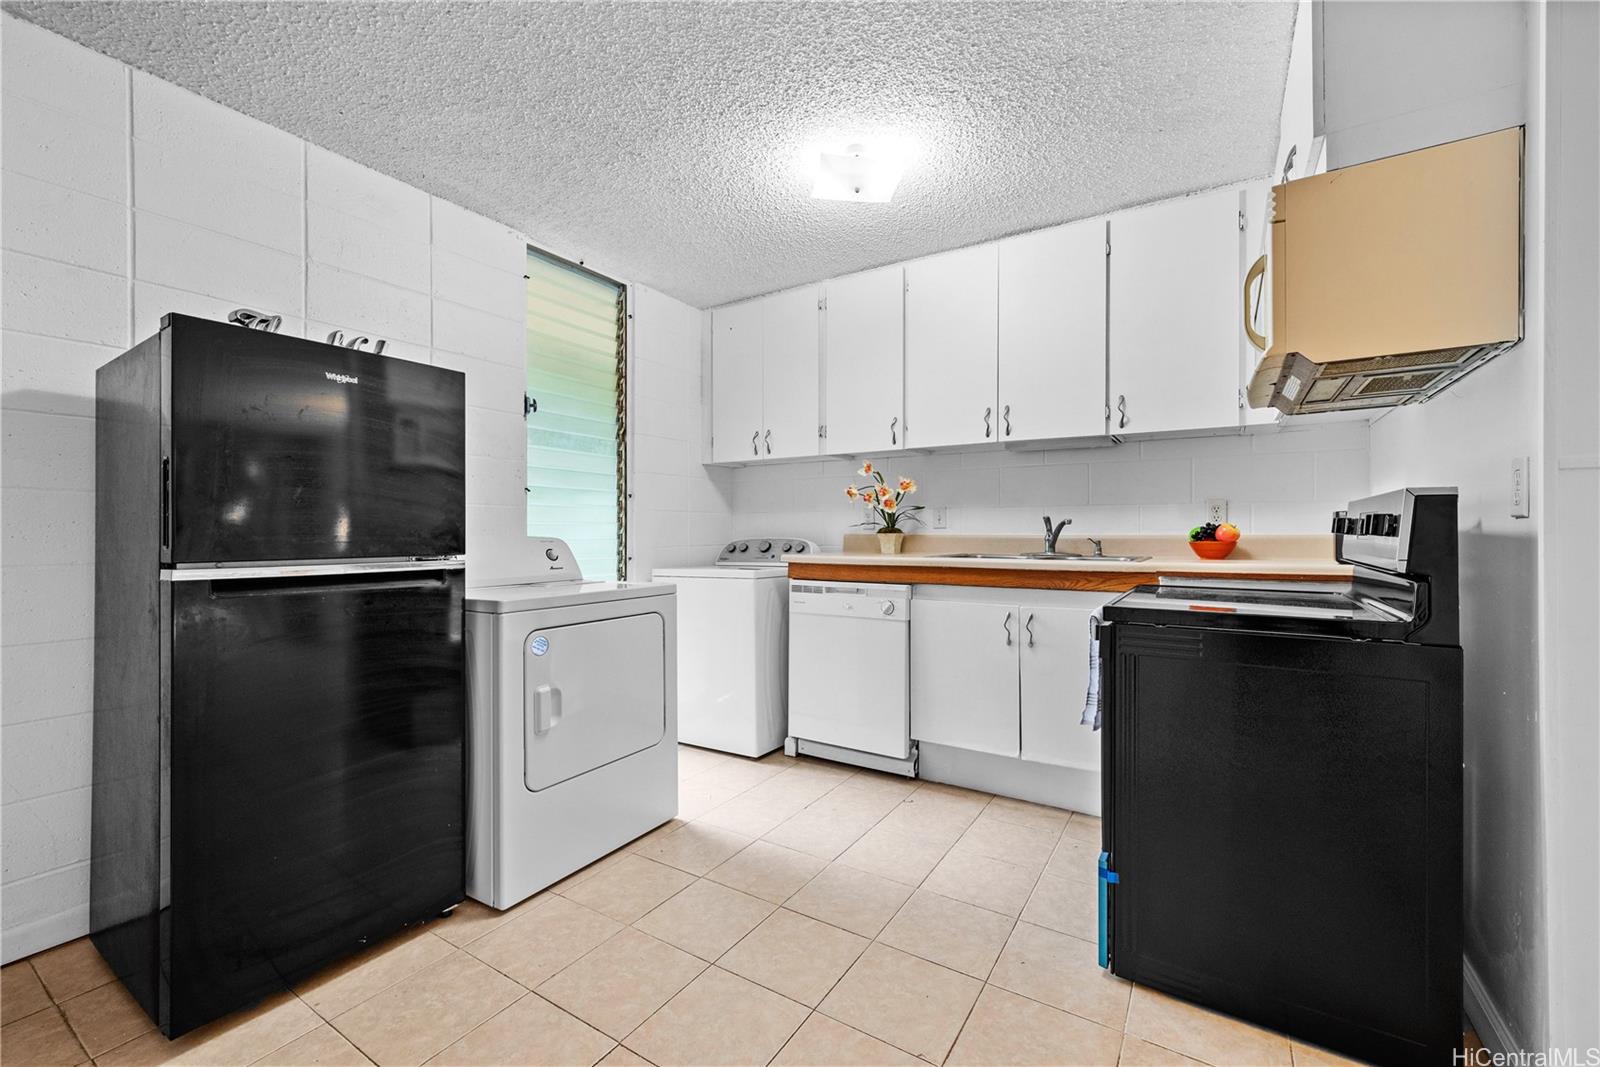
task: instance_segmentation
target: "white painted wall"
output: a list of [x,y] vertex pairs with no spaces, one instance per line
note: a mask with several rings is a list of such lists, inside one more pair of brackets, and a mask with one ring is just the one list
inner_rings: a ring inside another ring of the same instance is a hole
[[[1594,460],[1594,268],[1585,277],[1554,252],[1560,247],[1594,250],[1594,56],[1592,8],[1587,49],[1570,59],[1568,91],[1587,108],[1587,126],[1564,125],[1546,88],[1549,52],[1568,41],[1557,12],[1584,5],[1449,2],[1322,4],[1320,55],[1330,166],[1341,166],[1525,122],[1525,340],[1427,405],[1399,409],[1375,421],[1371,433],[1372,483],[1376,491],[1412,483],[1459,486],[1463,641],[1466,658],[1467,956],[1469,1012],[1490,1048],[1540,1050],[1552,1042],[1586,1048],[1600,1044],[1597,1034],[1596,851],[1600,835],[1594,780],[1597,757],[1594,720],[1594,475],[1580,474],[1563,487],[1552,448],[1568,447]],[[1534,462],[1532,518],[1509,516],[1511,461],[1521,455]],[[1590,326],[1558,344],[1550,309],[1557,293],[1589,317]],[[1551,533],[1555,507],[1572,526],[1567,555],[1583,561],[1553,565]],[[1555,176],[1546,161],[1568,155],[1567,195],[1584,202],[1577,211],[1546,193]],[[1570,635],[1589,641],[1584,653],[1570,653],[1555,687],[1549,661]],[[1551,441],[1556,411],[1564,412],[1565,445]],[[1564,361],[1569,384],[1551,375]],[[1563,246],[1562,235],[1585,235]]]
[[[902,453],[870,458],[886,475],[909,475],[920,483],[913,503],[948,508],[948,528],[958,533],[1042,533],[1042,514],[1074,520],[1063,537],[1134,532],[1182,533],[1204,519],[1207,498],[1228,498],[1231,518],[1246,533],[1325,532],[1333,510],[1369,491],[1368,429],[1365,422],[1331,422],[1241,435],[1162,439],[1075,450],[1018,452],[978,449],[930,454]],[[854,479],[861,460],[820,459],[738,468],[733,477],[734,536],[799,536],[837,546],[848,527],[864,517],[863,509],[844,498],[843,488]]]
[[1600,170],[1600,4],[1555,2],[1543,10],[1545,140],[1544,340],[1545,364],[1543,457],[1537,478],[1541,528],[1542,652],[1541,781],[1543,798],[1546,911],[1551,936],[1548,951],[1548,1045],[1559,1048],[1600,1048],[1600,757],[1600,659],[1600,555],[1594,540],[1600,525],[1600,263],[1600,201],[1595,182]]
[[1326,136],[1327,167],[1333,169],[1516,125],[1524,121],[1528,91],[1524,49],[1529,18],[1538,5],[1511,0],[1318,0],[1314,31],[1316,37],[1315,92],[1321,124],[1316,132]]
[[[523,384],[525,236],[6,15],[0,17],[3,58],[3,301],[0,306],[4,446],[0,493],[4,514],[0,746],[3,838],[1,957],[7,961],[87,932],[92,649],[94,369],[156,329],[167,310],[219,318],[241,305],[284,314],[283,332],[320,338],[336,327],[389,338],[396,355],[462,370],[468,375],[468,573],[473,580],[519,574],[525,549]],[[635,553],[643,562],[700,558],[725,537],[726,505],[698,464],[700,313],[657,293],[634,289]]]

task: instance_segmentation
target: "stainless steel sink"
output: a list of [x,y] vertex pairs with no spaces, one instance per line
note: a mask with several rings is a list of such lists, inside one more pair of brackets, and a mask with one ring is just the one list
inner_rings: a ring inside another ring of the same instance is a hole
[[988,553],[950,553],[933,555],[929,558],[960,559],[1090,561],[1125,562],[1139,562],[1149,560],[1150,556],[1105,554],[1097,556],[1079,553],[1037,553],[994,554]]

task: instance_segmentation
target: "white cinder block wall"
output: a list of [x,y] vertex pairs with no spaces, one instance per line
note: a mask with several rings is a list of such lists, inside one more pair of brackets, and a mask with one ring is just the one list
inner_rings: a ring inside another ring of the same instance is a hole
[[[1139,532],[1181,534],[1204,520],[1207,498],[1228,499],[1230,517],[1245,533],[1324,532],[1334,509],[1367,492],[1370,479],[1366,422],[1332,422],[1283,430],[1265,429],[1243,435],[1153,440],[1074,450],[1019,452],[984,450],[929,454],[903,453],[871,458],[886,475],[910,475],[920,484],[913,502],[925,505],[930,530],[933,507],[947,506],[950,531],[991,533],[1042,533],[1041,515],[1074,520],[1064,536]],[[849,525],[863,519],[865,509],[846,500],[842,489],[855,478],[860,461],[830,459],[738,468],[734,476],[734,536],[800,536],[835,546]]]
[[[3,782],[2,956],[7,961],[84,933],[88,924],[89,794],[91,767],[94,370],[156,329],[168,310],[219,318],[240,305],[281,314],[284,332],[321,339],[334,328],[388,338],[396,355],[458,369],[468,375],[468,568],[473,579],[517,574],[525,551],[523,380],[525,237],[481,217],[13,18],[0,15],[3,54],[3,386],[3,605],[0,609]],[[700,313],[662,295],[635,289],[635,550],[639,562],[683,562],[725,538],[728,507],[698,463]]]

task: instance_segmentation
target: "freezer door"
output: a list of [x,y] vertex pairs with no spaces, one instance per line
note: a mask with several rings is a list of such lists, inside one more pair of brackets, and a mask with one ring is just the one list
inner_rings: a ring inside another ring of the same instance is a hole
[[660,743],[666,728],[665,626],[660,614],[649,613],[533,630],[523,640],[524,785],[528,790],[537,792]]
[[170,379],[170,452],[165,471],[164,559],[175,564],[441,556],[464,553],[464,375],[451,370],[186,316],[170,315],[165,331]]
[[170,955],[172,1036],[259,998],[405,926],[434,916],[463,899],[465,684],[461,571],[172,582],[170,734]]

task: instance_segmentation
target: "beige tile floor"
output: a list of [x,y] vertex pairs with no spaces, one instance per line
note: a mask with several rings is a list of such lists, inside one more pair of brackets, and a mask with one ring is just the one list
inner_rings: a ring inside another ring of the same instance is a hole
[[930,783],[919,783],[776,754],[754,762],[687,747],[680,750],[681,817],[503,914],[469,901],[454,913],[344,962],[286,993],[171,1042],[161,1037],[84,939],[3,968],[1,1058],[7,1067],[29,1064],[570,1064],[1121,1064],[1304,1065],[1342,1062],[1322,1051],[1111,977],[1094,962],[1096,818]]

